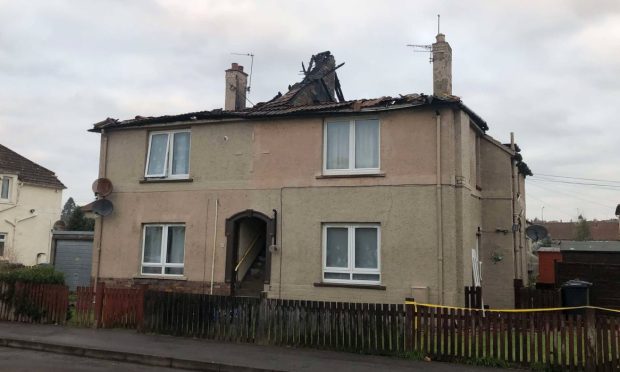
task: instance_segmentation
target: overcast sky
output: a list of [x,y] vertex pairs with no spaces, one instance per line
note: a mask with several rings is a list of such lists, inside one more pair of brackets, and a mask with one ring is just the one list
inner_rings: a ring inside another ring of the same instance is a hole
[[[490,124],[489,134],[505,143],[513,131],[525,159],[536,176],[527,180],[528,218],[540,217],[544,205],[544,219],[575,219],[579,212],[590,218],[612,218],[620,197],[620,126],[618,122],[620,102],[620,1],[340,1],[52,1],[0,1],[0,143],[56,172],[65,185],[64,200],[72,195],[80,205],[92,200],[90,186],[98,172],[99,135],[87,132],[91,125],[108,117],[124,119],[140,115],[174,114],[223,107],[224,71],[235,60],[249,68],[249,58],[230,55],[232,52],[256,54],[250,101],[266,101],[299,79],[300,63],[319,51],[330,50],[339,62],[347,62],[338,72],[346,99],[432,92],[432,70],[426,54],[412,52],[406,43],[432,44],[437,29],[436,14],[441,13],[441,27],[453,49],[453,92]],[[553,182],[548,180],[611,185],[607,187]],[[609,180],[601,182],[541,175]]]

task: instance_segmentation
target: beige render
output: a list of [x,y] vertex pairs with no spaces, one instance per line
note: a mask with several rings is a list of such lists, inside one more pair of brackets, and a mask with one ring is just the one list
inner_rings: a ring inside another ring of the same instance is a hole
[[18,181],[17,175],[13,175],[11,185],[18,185],[11,190],[11,199],[7,202],[0,202],[0,233],[7,233],[7,238],[5,244],[5,255],[1,258],[13,262],[20,263],[29,266],[39,263],[48,263],[50,256],[53,224],[60,218],[62,190],[28,184]]
[[[523,177],[514,171],[513,151],[480,131],[464,111],[455,108],[429,109],[411,109],[358,114],[354,117],[372,117],[381,120],[381,177],[333,178],[322,177],[323,153],[323,126],[328,117],[183,122],[149,128],[191,128],[190,182],[143,182],[149,129],[143,128],[102,131],[100,176],[109,178],[114,183],[114,192],[108,197],[114,204],[114,213],[96,221],[93,277],[100,280],[140,283],[142,224],[152,222],[182,222],[186,224],[185,275],[182,279],[158,278],[158,286],[189,287],[194,291],[209,293],[211,271],[218,288],[223,288],[226,250],[225,219],[241,211],[251,209],[270,215],[277,210],[277,250],[272,254],[271,281],[264,289],[271,298],[401,303],[408,296],[418,300],[453,305],[463,305],[463,287],[472,284],[471,252],[480,233],[484,300],[493,307],[513,307],[513,278],[527,278],[523,248],[524,210]],[[381,225],[381,270],[383,290],[360,288],[328,288],[314,286],[322,279],[322,224],[326,222],[375,222]],[[513,233],[513,213],[521,218],[522,226]],[[210,264],[215,249],[215,265]]]

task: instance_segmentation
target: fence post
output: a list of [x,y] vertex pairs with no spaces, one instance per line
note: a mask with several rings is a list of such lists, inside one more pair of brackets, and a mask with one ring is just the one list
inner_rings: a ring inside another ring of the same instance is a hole
[[137,301],[136,316],[137,330],[141,333],[144,329],[145,299],[145,295],[148,288],[148,284],[140,284],[138,287],[138,296]]
[[255,344],[267,344],[267,340],[268,306],[268,301],[266,293],[261,293],[256,322]]
[[596,325],[596,309],[590,308],[585,308],[585,332],[586,336],[585,343],[585,362],[586,372],[596,372],[596,352],[597,348]]
[[[410,352],[413,351],[414,325],[413,318],[414,320],[414,305],[405,303],[405,307],[406,311],[405,328],[405,345],[406,349],[405,350]],[[415,299],[412,297],[408,297],[404,300],[407,302],[415,302]]]
[[521,279],[514,279],[513,282],[514,290],[514,294],[515,308],[519,309],[520,307],[521,309],[521,290],[523,287],[523,280]]
[[102,324],[102,320],[103,306],[104,297],[105,283],[100,281],[96,284],[95,295],[95,328],[101,328]]

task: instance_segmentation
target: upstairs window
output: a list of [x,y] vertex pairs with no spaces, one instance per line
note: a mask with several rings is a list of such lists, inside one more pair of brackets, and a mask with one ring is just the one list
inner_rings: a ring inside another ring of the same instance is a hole
[[359,119],[357,120],[335,121],[330,121],[326,123],[324,131],[324,173],[328,174],[349,173],[378,173],[380,165],[380,129],[379,120],[375,119]]
[[155,132],[150,133],[147,161],[145,175],[146,178],[175,178],[180,179],[189,177],[189,160],[191,132],[187,130],[179,131]]
[[380,267],[380,229],[378,224],[361,224],[357,225],[343,224],[325,224],[323,228],[323,282],[370,284],[379,284],[381,280]]
[[143,248],[141,273],[148,275],[184,275],[184,255],[185,233],[185,225],[179,224],[149,224],[144,226],[143,237]]
[[5,176],[0,176],[0,200],[5,202],[10,200],[10,199],[11,177]]

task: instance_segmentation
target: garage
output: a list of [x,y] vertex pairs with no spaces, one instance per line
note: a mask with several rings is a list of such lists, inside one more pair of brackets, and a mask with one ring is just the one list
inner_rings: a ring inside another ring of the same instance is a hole
[[52,263],[56,270],[64,274],[65,282],[70,291],[75,291],[78,286],[90,286],[92,260],[93,232],[73,231],[54,231],[53,238]]

